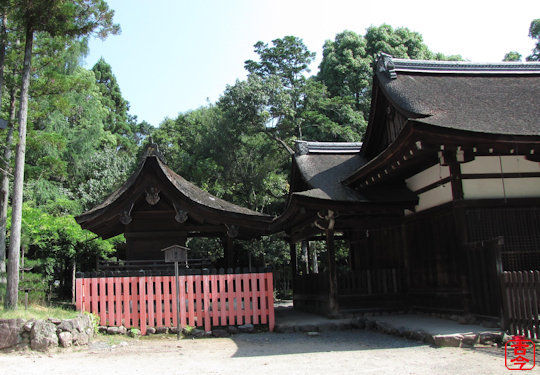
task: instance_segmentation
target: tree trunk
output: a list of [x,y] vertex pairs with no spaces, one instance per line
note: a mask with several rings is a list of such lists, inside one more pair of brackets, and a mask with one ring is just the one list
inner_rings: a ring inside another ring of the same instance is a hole
[[[6,171],[2,173],[2,180],[0,194],[0,272],[6,272],[5,262],[6,248],[7,215],[8,214],[9,194],[9,176],[6,169]],[[10,114],[6,138],[6,143],[3,156],[5,161],[3,168],[7,169],[12,156],[12,149],[14,128],[14,124],[16,113],[16,101],[15,88],[12,88],[10,94],[10,108],[9,110]]]
[[[9,189],[4,189],[4,183],[0,191],[0,200],[2,205],[0,209],[0,274],[6,271],[5,263],[6,253],[5,238],[7,210],[7,200],[3,197],[7,198]],[[4,10],[2,21],[0,35],[0,109],[2,106],[2,98],[4,82],[4,76],[5,56],[7,35],[6,34],[6,15]],[[11,127],[8,131],[8,139],[13,132]],[[6,172],[3,172],[3,177],[6,178],[8,177]],[[7,164],[3,164],[2,169],[7,168]],[[9,147],[10,143],[6,146],[6,150]],[[5,207],[6,215],[3,215]],[[0,282],[2,282],[2,276],[0,276]],[[4,158],[6,152],[4,150]]]
[[26,134],[29,90],[30,80],[33,37],[34,32],[32,26],[27,26],[26,32],[23,73],[22,76],[21,93],[19,112],[19,142],[16,152],[12,206],[12,221],[8,265],[7,269],[8,273],[7,277],[8,279],[5,304],[6,309],[16,309],[18,300],[19,272],[19,250],[21,243],[21,235],[23,191],[26,139]]

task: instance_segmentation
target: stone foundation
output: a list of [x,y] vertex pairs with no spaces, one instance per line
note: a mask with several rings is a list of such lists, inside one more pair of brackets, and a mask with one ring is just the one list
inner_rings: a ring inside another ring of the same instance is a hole
[[86,314],[81,314],[77,318],[62,320],[52,318],[45,320],[32,320],[26,321],[22,319],[0,319],[0,350],[8,351],[13,350],[21,350],[29,347],[34,350],[41,351],[46,351],[58,347],[66,347],[87,345],[94,335],[94,325],[91,316]]

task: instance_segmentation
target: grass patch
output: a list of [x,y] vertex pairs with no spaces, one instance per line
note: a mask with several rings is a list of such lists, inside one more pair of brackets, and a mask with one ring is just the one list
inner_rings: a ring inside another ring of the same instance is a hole
[[0,319],[21,319],[28,320],[33,319],[40,320],[44,320],[52,317],[60,319],[71,319],[78,316],[79,312],[73,310],[60,307],[48,307],[36,304],[31,304],[26,311],[20,304],[17,310],[5,310],[3,305],[0,306]]

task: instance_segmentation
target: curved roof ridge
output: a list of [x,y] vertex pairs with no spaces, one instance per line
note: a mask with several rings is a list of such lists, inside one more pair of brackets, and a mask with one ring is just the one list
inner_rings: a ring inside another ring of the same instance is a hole
[[412,73],[416,72],[446,74],[540,74],[540,62],[482,62],[460,61],[419,60],[393,58],[391,55],[381,53],[378,58],[377,63],[377,72],[384,72],[390,79],[395,79],[398,72],[407,72]]
[[197,203],[210,208],[242,214],[263,217],[272,217],[272,216],[252,210],[246,207],[240,206],[215,196],[199,187],[178,174],[168,167],[160,158],[156,158],[161,169],[167,177],[180,192],[190,199]]
[[340,154],[351,153],[357,153],[361,150],[362,142],[327,142],[311,141],[295,140],[297,152],[296,153],[300,155],[320,153]]

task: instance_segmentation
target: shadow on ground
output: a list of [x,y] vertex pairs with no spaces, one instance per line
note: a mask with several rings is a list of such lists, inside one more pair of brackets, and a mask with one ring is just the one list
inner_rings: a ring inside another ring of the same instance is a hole
[[306,333],[294,332],[296,333],[272,333],[248,334],[236,335],[231,338],[237,346],[237,350],[233,357],[248,357],[327,352],[354,351],[379,350],[417,347],[424,346],[428,346],[426,344],[365,330],[349,330],[345,331],[335,331],[321,332],[315,336],[311,336]]

